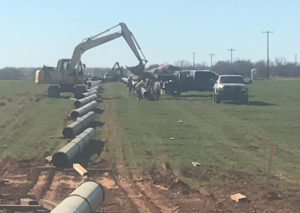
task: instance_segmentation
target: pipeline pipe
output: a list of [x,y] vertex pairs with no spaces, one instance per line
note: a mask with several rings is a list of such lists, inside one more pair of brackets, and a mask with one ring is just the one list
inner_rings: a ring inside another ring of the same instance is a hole
[[54,166],[59,167],[64,167],[73,162],[74,158],[80,153],[81,153],[95,135],[96,130],[92,128],[88,128],[62,148],[52,156],[52,161]]
[[93,85],[97,85],[102,83],[102,81],[100,80],[96,81],[90,81],[90,84]]
[[96,119],[96,113],[94,112],[88,112],[87,114],[77,119],[77,121],[75,121],[63,129],[62,133],[64,137],[65,138],[75,138],[77,134],[78,134],[89,126],[92,121]]
[[95,94],[92,95],[81,99],[77,99],[74,103],[74,105],[77,109],[78,108],[92,101],[97,99],[97,95]]
[[94,90],[95,90],[99,91],[100,87],[101,86],[99,86],[95,85],[97,86],[93,86],[90,88],[85,90],[88,92]]
[[81,96],[82,98],[85,97],[92,96],[90,95],[97,94],[98,93],[97,89],[93,89],[95,90],[91,90],[87,92],[81,94],[83,95]]
[[88,83],[87,81],[88,88],[90,88],[96,86],[100,86],[102,82],[103,81],[89,81]]
[[104,189],[102,185],[96,182],[92,181],[87,181],[83,183],[78,187],[66,198],[54,208],[51,212],[52,213],[91,213],[95,212],[98,206],[104,201],[105,197],[105,193]]
[[72,111],[71,114],[71,116],[73,120],[77,120],[78,117],[81,117],[86,114],[92,110],[97,107],[97,101],[93,101],[77,109]]

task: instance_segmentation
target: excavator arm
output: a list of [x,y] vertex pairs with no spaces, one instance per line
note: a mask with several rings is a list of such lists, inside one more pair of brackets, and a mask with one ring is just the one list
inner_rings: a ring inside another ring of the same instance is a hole
[[[147,62],[147,60],[144,55],[140,47],[132,33],[127,27],[125,23],[119,23],[119,24],[112,27],[94,36],[90,37],[86,39],[75,47],[70,63],[70,70],[75,72],[77,64],[80,62],[82,54],[86,51],[92,48],[108,42],[112,40],[116,39],[122,36],[125,40],[133,52],[137,59],[138,59],[139,63],[137,66],[129,68],[134,74],[139,75],[144,71],[145,65]],[[121,32],[117,32],[106,35],[102,35],[110,31],[119,26],[121,27]]]

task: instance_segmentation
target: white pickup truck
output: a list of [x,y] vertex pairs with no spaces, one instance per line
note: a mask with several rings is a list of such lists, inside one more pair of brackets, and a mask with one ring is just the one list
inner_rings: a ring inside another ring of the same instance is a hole
[[244,81],[242,76],[238,75],[220,75],[217,81],[214,86],[213,91],[214,91],[213,96],[213,98],[214,102],[219,103],[223,100],[228,100],[239,101],[244,104],[248,103],[248,88]]

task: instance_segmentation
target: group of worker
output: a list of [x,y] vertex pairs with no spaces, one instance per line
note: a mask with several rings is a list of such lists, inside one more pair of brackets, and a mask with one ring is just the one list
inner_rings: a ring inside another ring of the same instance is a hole
[[138,100],[145,98],[151,100],[155,100],[159,99],[160,95],[160,91],[159,84],[156,82],[155,82],[148,78],[146,78],[136,83],[133,83],[133,81],[132,76],[129,76],[127,85],[129,89],[129,93],[132,94],[136,94]]

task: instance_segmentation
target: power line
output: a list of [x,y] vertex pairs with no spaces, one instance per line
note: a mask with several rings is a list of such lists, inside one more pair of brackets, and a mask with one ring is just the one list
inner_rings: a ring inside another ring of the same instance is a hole
[[193,58],[193,69],[195,69],[195,55],[198,53],[196,52],[192,52]]
[[207,55],[211,56],[210,57],[210,68],[212,68],[213,56],[215,56],[215,54],[213,53],[211,53]]
[[267,35],[267,76],[266,76],[268,80],[269,78],[270,73],[269,60],[269,34],[273,33],[273,32],[266,30],[268,31],[265,31],[261,32]]
[[231,52],[231,65],[233,62],[233,51],[236,51],[236,49],[230,48],[231,49],[226,49]]

